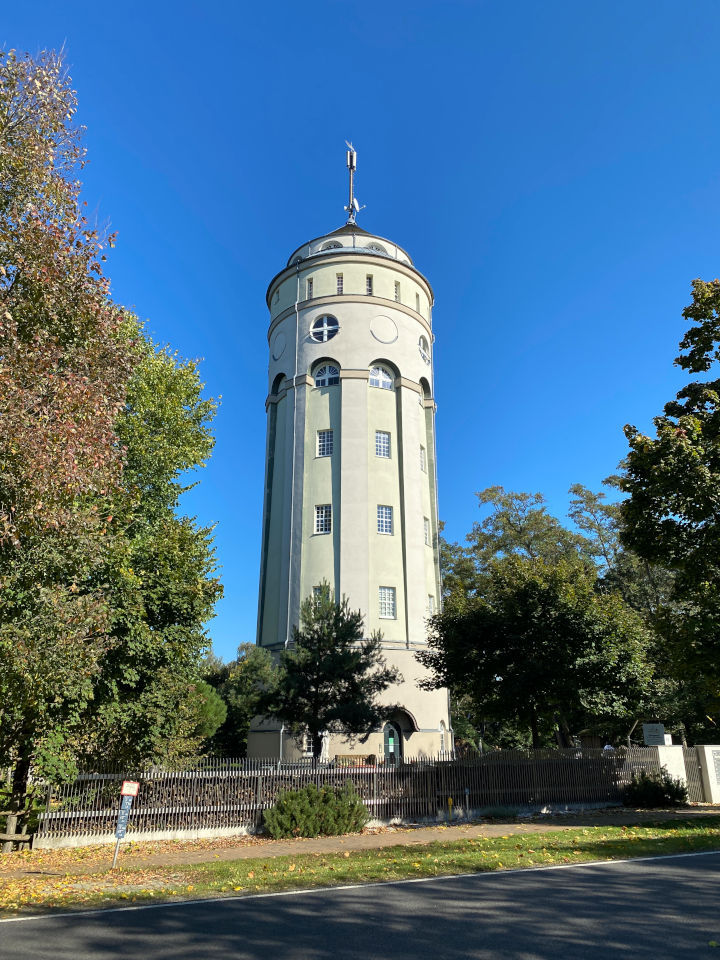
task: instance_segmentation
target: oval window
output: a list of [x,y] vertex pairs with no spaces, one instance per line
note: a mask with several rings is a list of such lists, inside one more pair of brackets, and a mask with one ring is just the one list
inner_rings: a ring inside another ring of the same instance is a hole
[[326,342],[334,337],[339,332],[339,324],[336,318],[330,315],[326,315],[318,318],[313,322],[310,333],[311,338],[317,342]]

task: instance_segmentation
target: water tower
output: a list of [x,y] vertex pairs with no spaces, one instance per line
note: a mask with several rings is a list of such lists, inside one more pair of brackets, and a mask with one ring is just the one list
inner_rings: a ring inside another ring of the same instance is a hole
[[[267,303],[270,313],[266,465],[257,643],[275,653],[286,645],[299,618],[300,605],[325,579],[338,597],[347,594],[352,608],[363,611],[366,631],[382,631],[384,658],[399,668],[404,680],[387,691],[385,701],[402,705],[382,730],[374,731],[365,742],[329,737],[324,748],[329,759],[338,754],[373,754],[390,758],[435,755],[452,750],[447,691],[421,691],[416,684],[422,672],[413,655],[426,644],[426,618],[437,610],[440,598],[433,375],[432,288],[406,251],[394,242],[361,229],[355,221],[359,208],[354,195],[355,150],[348,148],[350,182],[347,222],[341,228],[300,245],[268,286]],[[248,741],[249,756],[297,756],[301,748],[275,724],[254,722]]]

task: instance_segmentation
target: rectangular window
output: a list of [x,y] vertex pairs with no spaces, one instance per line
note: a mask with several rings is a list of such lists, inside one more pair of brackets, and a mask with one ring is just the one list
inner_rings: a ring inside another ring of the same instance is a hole
[[336,291],[337,295],[342,295],[344,288],[344,279],[342,273],[338,273],[336,276]]
[[379,617],[383,619],[396,619],[396,592],[395,587],[379,586]]
[[331,504],[315,505],[315,534],[330,534],[332,529]]
[[387,458],[391,458],[391,436],[389,432],[383,431],[376,431],[376,439],[375,448],[377,457]]
[[423,472],[427,472],[427,460],[425,447],[421,445],[420,448],[420,467]]
[[394,298],[396,302],[400,302],[401,298],[400,283],[399,281],[395,281],[394,286]]
[[312,587],[312,592],[313,600],[316,601],[320,600],[322,597],[323,590],[322,586],[318,585]]
[[306,299],[313,299],[313,278],[308,278],[306,282]]
[[366,275],[366,295],[371,296],[373,295],[373,275]]
[[420,313],[420,297],[419,293],[416,293],[415,297],[416,303],[416,312]]
[[427,600],[427,610],[429,616],[433,616],[435,612],[435,599],[433,595],[428,595]]
[[393,510],[392,506],[382,505],[377,505],[377,533],[384,534],[393,535]]
[[432,545],[431,540],[431,536],[430,521],[428,517],[424,517],[424,541],[426,545]]
[[333,430],[329,429],[317,431],[317,457],[324,457],[331,456],[333,452]]

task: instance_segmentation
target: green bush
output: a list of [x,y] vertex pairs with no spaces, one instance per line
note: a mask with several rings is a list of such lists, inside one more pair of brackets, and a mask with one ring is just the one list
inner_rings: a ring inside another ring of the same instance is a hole
[[326,785],[319,789],[313,784],[296,791],[282,791],[275,805],[264,812],[265,829],[274,839],[292,837],[316,837],[322,835],[338,835],[361,830],[369,819],[369,814],[351,782],[347,781],[341,788],[334,788]]
[[633,774],[631,783],[625,788],[623,799],[624,805],[639,808],[649,808],[680,807],[688,805],[687,787],[681,780],[672,778],[663,766],[660,773],[643,771],[638,774]]

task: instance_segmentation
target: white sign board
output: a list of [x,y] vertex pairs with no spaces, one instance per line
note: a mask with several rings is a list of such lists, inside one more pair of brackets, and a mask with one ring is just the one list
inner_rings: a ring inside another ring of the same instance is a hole
[[656,745],[665,746],[665,729],[663,724],[656,723],[654,724],[642,724],[644,742],[646,746],[652,746]]

